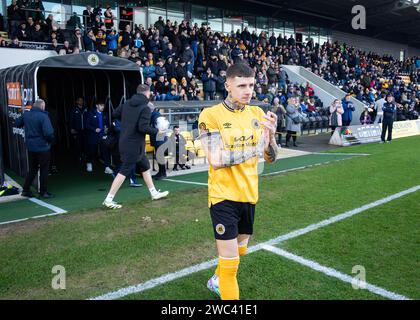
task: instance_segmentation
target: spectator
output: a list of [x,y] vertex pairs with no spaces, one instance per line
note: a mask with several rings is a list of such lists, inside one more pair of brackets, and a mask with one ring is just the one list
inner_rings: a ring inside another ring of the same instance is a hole
[[388,130],[387,143],[391,142],[392,138],[392,134],[393,124],[396,112],[396,107],[394,103],[394,99],[392,95],[388,94],[386,98],[386,101],[382,107],[383,111],[382,133],[381,136],[381,143],[385,143],[385,136]]
[[182,168],[181,169],[181,170],[190,169],[190,167],[186,164],[187,154],[186,145],[186,141],[184,137],[180,134],[180,130],[179,126],[174,126],[173,130],[173,134],[172,134],[170,139],[171,143],[170,144],[173,149],[174,149],[172,153],[175,154],[175,163],[173,169],[173,171],[178,171],[178,167]]
[[115,17],[112,12],[112,10],[110,6],[107,6],[107,8],[105,12],[104,13],[104,18],[105,28],[108,30],[112,29],[114,26],[114,22],[112,21],[116,18]]
[[113,56],[117,56],[118,48],[118,37],[119,37],[115,29],[112,29],[110,33],[106,36],[107,48],[107,50],[112,52]]
[[286,111],[284,107],[280,103],[279,97],[275,97],[272,104],[271,111],[277,115],[277,127],[276,129],[277,143],[280,147],[282,144],[281,145],[282,138],[282,134],[285,130],[285,123],[286,125],[285,119]]
[[331,130],[331,134],[332,136],[334,132],[337,127],[341,127],[343,125],[342,120],[342,115],[344,114],[344,110],[342,106],[342,104],[339,99],[335,99],[332,104],[329,108],[329,115],[330,113],[329,119],[329,123]]
[[207,68],[206,74],[205,72],[202,77],[204,96],[204,100],[214,100],[215,96],[216,88],[216,84],[217,78],[212,72],[210,68]]
[[295,97],[293,97],[289,99],[288,104],[286,108],[286,129],[287,133],[286,138],[286,147],[289,147],[289,144],[290,138],[293,138],[293,146],[297,147],[297,134],[301,132],[301,127],[302,117],[298,110],[297,105],[298,103]]
[[150,65],[150,61],[148,60],[146,60],[145,65],[143,69],[143,74],[144,78],[148,78],[155,79],[156,75],[155,70],[156,70],[154,65]]
[[54,196],[47,191],[47,183],[50,158],[50,152],[51,144],[54,138],[54,130],[45,108],[45,102],[40,99],[35,101],[31,110],[24,113],[21,117],[16,120],[16,127],[24,127],[25,131],[25,143],[28,150],[28,158],[29,168],[22,191],[22,196],[29,197],[34,197],[30,189],[34,179],[38,172],[38,167],[40,172],[39,188],[40,190],[40,197],[47,199]]
[[83,38],[85,49],[87,51],[92,51],[92,52],[96,51],[96,37],[95,37],[92,29],[88,31],[88,32]]
[[351,124],[352,118],[352,114],[355,110],[355,108],[353,104],[350,99],[351,99],[351,95],[350,94],[346,94],[345,98],[342,101],[342,105],[344,113],[343,112],[342,119],[342,125],[344,126],[348,126]]
[[362,125],[366,125],[371,124],[371,118],[369,114],[369,113],[367,106],[363,112],[362,112],[360,117],[360,121]]
[[23,13],[21,9],[17,3],[17,0],[12,0],[12,2],[7,8],[7,14],[9,25],[10,35],[13,36],[17,34],[18,29],[21,22],[24,17]]
[[83,16],[83,23],[86,29],[87,30],[89,30],[91,27],[92,29],[93,22],[95,18],[93,13],[92,8],[90,5],[87,5],[85,10],[84,10],[82,14]]

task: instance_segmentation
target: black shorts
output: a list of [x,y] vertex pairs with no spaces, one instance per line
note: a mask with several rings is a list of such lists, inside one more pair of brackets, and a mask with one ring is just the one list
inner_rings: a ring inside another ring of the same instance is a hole
[[144,155],[143,153],[137,161],[132,161],[134,160],[129,157],[125,158],[122,154],[121,159],[122,163],[120,168],[119,173],[124,176],[127,177],[131,176],[133,168],[134,169],[136,169],[136,165],[138,165],[138,168],[140,172],[144,172],[149,170],[150,168],[150,163],[145,153]]
[[217,240],[231,240],[237,238],[238,234],[244,234],[253,235],[253,227],[255,211],[255,204],[238,202],[227,200],[225,200],[214,205],[212,204],[210,208],[210,213],[212,220],[214,235]]

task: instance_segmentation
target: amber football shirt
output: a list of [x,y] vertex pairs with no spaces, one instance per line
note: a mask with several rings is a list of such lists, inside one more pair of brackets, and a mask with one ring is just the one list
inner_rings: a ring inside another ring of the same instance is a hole
[[[224,103],[221,103],[212,107],[204,109],[200,115],[199,120],[199,126],[200,134],[207,132],[219,132],[221,136],[225,150],[234,151],[242,151],[248,148],[255,148],[262,137],[263,133],[263,129],[260,123],[265,120],[263,117],[265,113],[262,109],[256,106],[245,106],[239,110],[235,110],[231,108]],[[210,164],[209,168],[208,187],[208,205],[215,204],[224,200],[229,200],[239,202],[245,202],[255,204],[258,200],[258,157],[254,157],[240,164],[215,170]]]

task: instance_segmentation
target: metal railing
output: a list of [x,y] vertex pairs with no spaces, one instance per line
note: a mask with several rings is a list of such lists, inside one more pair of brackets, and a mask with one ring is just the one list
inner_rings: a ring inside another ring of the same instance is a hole
[[[31,9],[25,8],[20,10],[24,12],[29,12],[40,13],[44,15],[44,21],[48,16],[49,14],[53,14],[53,16],[59,15],[65,19],[61,20],[53,20],[59,24],[61,29],[67,29],[67,26],[71,17],[78,17],[80,20],[76,26],[72,26],[72,28],[78,27],[86,31],[88,28],[84,24],[85,19],[92,17],[81,14],[78,14],[74,12],[68,14],[65,9],[65,5],[56,4],[60,6],[60,10],[55,11],[41,10]],[[115,17],[112,20],[115,26],[111,29],[105,29],[110,32],[113,28],[114,29],[119,32],[119,22],[125,22],[129,23],[133,31],[133,27],[134,21]],[[101,23],[104,23],[104,19],[108,19],[103,15],[106,10],[102,10],[102,14],[100,17]],[[9,21],[8,17],[5,15],[5,21]],[[94,23],[94,20],[91,22]]]
[[[48,42],[41,42],[25,41],[21,41],[19,40],[18,42],[21,46],[14,48],[17,49],[21,48],[26,49],[45,50],[56,50],[52,48],[48,48],[52,46],[52,43]],[[14,41],[10,39],[5,39],[6,42],[10,44],[10,43],[14,43]],[[58,46],[64,46],[64,43],[57,43]],[[9,48],[11,47],[7,47],[5,48]]]

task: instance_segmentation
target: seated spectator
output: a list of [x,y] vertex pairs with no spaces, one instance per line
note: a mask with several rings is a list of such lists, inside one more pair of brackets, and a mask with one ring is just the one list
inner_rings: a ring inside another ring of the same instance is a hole
[[156,76],[155,70],[155,66],[150,64],[150,61],[148,60],[146,60],[145,65],[143,68],[143,74],[144,78],[146,78],[151,77],[149,78],[154,79]]
[[188,100],[200,100],[199,98],[200,90],[196,82],[196,80],[194,77],[190,82],[188,86],[187,94],[188,96]]
[[165,81],[165,77],[162,75],[163,76],[159,76],[158,80],[155,84],[156,100],[157,101],[161,101],[165,100],[166,94],[168,93],[169,89],[169,83],[166,79]]
[[360,121],[362,125],[367,125],[372,123],[371,118],[369,114],[368,108],[366,107],[364,111],[362,113],[360,117]]
[[10,43],[9,46],[11,48],[16,48],[14,49],[23,48],[22,41],[21,43],[17,37],[15,37],[12,41],[11,45]]

